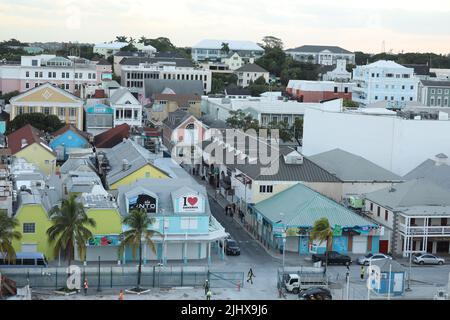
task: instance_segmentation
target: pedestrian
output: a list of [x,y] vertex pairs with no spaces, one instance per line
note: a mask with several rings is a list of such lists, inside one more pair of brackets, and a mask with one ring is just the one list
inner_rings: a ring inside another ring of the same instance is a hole
[[206,278],[204,286],[205,292],[205,294],[206,296],[210,288],[208,280]]
[[361,280],[364,280],[365,270],[364,265],[362,265],[360,271],[360,276]]
[[247,284],[250,281],[251,284],[253,284],[253,280],[252,280],[255,276],[252,270],[252,268],[250,268],[247,276],[248,277],[247,280]]
[[84,295],[87,295],[88,285],[88,281],[86,277],[83,284],[84,291]]
[[119,295],[119,300],[124,300],[124,294],[122,289],[121,288]]
[[209,291],[206,293],[206,298],[207,300],[211,300],[212,293],[211,290],[207,290]]

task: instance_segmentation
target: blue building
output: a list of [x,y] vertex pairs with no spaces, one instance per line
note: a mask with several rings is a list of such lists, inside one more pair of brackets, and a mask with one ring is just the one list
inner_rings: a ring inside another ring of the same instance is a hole
[[334,232],[332,240],[332,250],[342,253],[364,254],[370,252],[378,252],[379,244],[380,226],[337,203],[300,183],[278,193],[267,199],[249,206],[252,217],[253,227],[257,234],[258,239],[265,245],[275,250],[283,250],[301,254],[322,253],[326,250],[326,242],[310,241],[309,232],[317,220],[321,218],[327,218]]
[[372,284],[372,289],[376,294],[387,295],[389,291],[391,295],[396,296],[404,295],[406,277],[405,274],[405,268],[403,267],[397,262],[393,260],[381,260],[373,262],[373,267],[377,267],[379,271],[379,277],[374,277]]
[[[153,241],[156,245],[156,253],[152,252],[147,244],[143,247],[143,260],[158,260],[164,264],[169,260],[177,260],[186,263],[191,260],[207,259],[209,263],[215,255],[219,260],[224,258],[223,242],[227,235],[224,229],[216,219],[212,216],[205,187],[198,184],[191,177],[172,179],[141,179],[130,185],[119,187],[118,200],[121,214],[125,216],[133,209],[144,209],[156,222],[148,228],[159,231],[161,235],[155,236]],[[124,262],[135,260],[131,248],[126,248],[123,258]],[[124,225],[122,229],[127,230],[128,226]]]
[[71,149],[84,148],[90,148],[89,135],[79,130],[70,124],[69,124],[52,134],[55,137],[50,141],[49,145],[57,154],[57,160],[67,160],[68,156],[67,152]]

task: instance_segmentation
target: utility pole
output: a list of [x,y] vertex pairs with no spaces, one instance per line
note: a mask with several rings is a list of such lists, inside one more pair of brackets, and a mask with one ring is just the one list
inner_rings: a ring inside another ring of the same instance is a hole
[[412,247],[413,237],[411,237],[409,255],[409,264],[408,281],[408,287],[404,290],[407,291],[412,291],[412,289],[410,287],[411,277],[411,273],[412,267],[411,269],[412,263]]
[[101,273],[100,266],[100,256],[98,256],[98,283],[97,292],[101,292],[100,283],[100,278],[101,276],[100,271]]
[[349,266],[347,266],[346,281],[346,300],[349,300],[349,295],[350,291],[349,293],[350,287],[350,271]]

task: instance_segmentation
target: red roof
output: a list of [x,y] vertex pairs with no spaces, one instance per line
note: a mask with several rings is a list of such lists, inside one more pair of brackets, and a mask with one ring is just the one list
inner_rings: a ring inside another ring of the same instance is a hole
[[42,144],[46,149],[47,147],[49,152],[53,153],[52,151],[45,141],[41,137],[41,132],[37,129],[33,127],[29,124],[28,124],[23,127],[13,132],[7,136],[8,142],[8,148],[10,148],[13,155],[22,150],[28,146],[35,143]]
[[80,130],[71,124],[66,124],[65,126],[58,130],[53,133],[52,132],[53,137],[57,137],[61,135],[66,132],[66,131],[71,130],[87,140],[89,140],[90,135],[86,132]]
[[128,138],[129,134],[130,128],[128,124],[125,123],[110,129],[94,137],[94,144],[96,148],[111,148],[123,141],[124,138]]
[[101,99],[105,98],[105,91],[102,89],[96,89],[94,94],[94,98]]

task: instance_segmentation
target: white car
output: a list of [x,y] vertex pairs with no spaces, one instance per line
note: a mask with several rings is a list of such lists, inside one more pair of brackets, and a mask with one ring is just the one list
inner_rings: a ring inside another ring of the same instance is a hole
[[413,263],[414,261],[414,263],[422,265],[427,264],[434,264],[443,265],[445,262],[446,261],[442,258],[440,258],[428,253],[424,253],[419,255],[414,255]]
[[358,258],[358,264],[367,266],[372,262],[381,260],[386,259],[392,259],[392,257],[382,253],[376,253],[374,254],[370,253],[366,255]]

